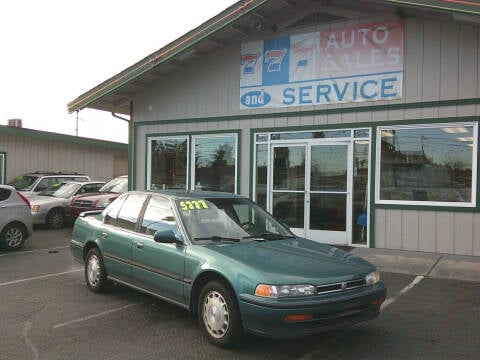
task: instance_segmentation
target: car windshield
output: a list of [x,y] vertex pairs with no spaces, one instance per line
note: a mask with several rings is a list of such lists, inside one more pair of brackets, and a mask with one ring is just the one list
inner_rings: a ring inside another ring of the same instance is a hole
[[101,192],[122,193],[126,192],[128,189],[127,190],[128,184],[128,179],[126,178],[114,178],[105,184],[99,191]]
[[183,223],[192,240],[197,241],[203,241],[234,242],[242,240],[249,239],[261,241],[282,239],[294,237],[292,233],[262,208],[246,198],[233,198],[226,198],[184,199],[176,201]]
[[24,175],[20,175],[22,176],[17,176],[14,180],[9,183],[8,184],[8,185],[13,186],[16,190],[27,191],[31,190],[35,181],[39,178],[36,176]]
[[55,184],[51,186],[45,190],[41,192],[40,191],[40,195],[44,195],[57,197],[64,198],[69,198],[74,195],[81,186],[80,184],[72,183],[61,183],[59,184]]

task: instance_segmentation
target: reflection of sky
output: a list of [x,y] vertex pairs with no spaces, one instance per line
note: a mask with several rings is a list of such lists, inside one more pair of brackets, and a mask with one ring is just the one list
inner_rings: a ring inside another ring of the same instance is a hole
[[342,174],[346,172],[347,168],[347,146],[336,146],[334,145],[328,146],[316,146],[312,147],[312,162],[312,172],[318,172],[318,173],[331,175],[332,174]]
[[[473,127],[463,127],[468,132],[460,133],[447,133],[440,128],[404,129],[386,130],[382,131],[382,140],[393,145],[396,151],[406,154],[424,154],[431,163],[441,165],[456,163],[457,165],[461,165],[467,168],[472,168],[472,154],[473,148],[471,147],[473,136]],[[470,137],[470,141],[461,141],[468,140]],[[462,140],[457,139],[462,137]]]

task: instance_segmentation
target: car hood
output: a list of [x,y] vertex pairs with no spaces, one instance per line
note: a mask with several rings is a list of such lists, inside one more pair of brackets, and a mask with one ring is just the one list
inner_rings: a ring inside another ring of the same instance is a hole
[[73,201],[81,199],[83,200],[90,201],[96,201],[100,199],[107,198],[115,198],[119,196],[121,194],[116,193],[106,192],[95,192],[97,193],[92,193],[81,195],[75,196],[73,200]]
[[29,200],[31,205],[41,205],[52,204],[56,204],[64,206],[68,204],[69,203],[69,199],[51,196],[36,195],[29,198]]
[[250,268],[255,271],[263,273],[266,279],[287,284],[293,284],[299,281],[305,282],[310,280],[314,283],[318,284],[355,279],[364,276],[376,269],[373,265],[361,258],[332,246],[301,238],[293,239],[243,243],[205,245],[212,251],[220,254],[244,265],[246,269]]

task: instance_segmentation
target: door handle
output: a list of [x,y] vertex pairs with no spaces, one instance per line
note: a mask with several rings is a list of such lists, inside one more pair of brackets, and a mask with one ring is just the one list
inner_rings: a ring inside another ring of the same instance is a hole
[[135,247],[138,249],[143,249],[144,245],[143,243],[139,242],[135,242]]
[[105,232],[103,232],[100,234],[100,238],[102,239],[106,239],[108,236],[109,235]]

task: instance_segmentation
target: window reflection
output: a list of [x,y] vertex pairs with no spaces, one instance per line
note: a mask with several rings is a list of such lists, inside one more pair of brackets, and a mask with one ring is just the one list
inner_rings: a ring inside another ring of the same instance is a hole
[[268,154],[268,145],[257,145],[256,160],[256,202],[264,208],[266,209],[267,205],[267,176]]
[[466,125],[457,127],[445,126],[406,129],[402,128],[381,128],[381,154],[380,199],[385,200],[416,201],[444,202],[455,202],[468,203],[472,202],[472,184],[473,152],[475,128],[471,125]]
[[186,189],[187,179],[187,163],[188,151],[187,138],[170,138],[166,139],[157,139],[151,141],[151,189]]
[[305,146],[291,146],[289,147],[275,147],[274,149],[273,190],[305,190]]
[[231,135],[221,136],[195,137],[195,190],[223,191],[233,193],[235,192],[236,155],[236,136]]

